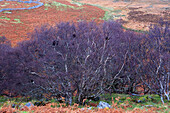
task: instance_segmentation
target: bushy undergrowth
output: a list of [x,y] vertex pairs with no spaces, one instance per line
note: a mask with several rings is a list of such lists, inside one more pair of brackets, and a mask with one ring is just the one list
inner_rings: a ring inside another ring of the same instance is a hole
[[[35,100],[31,100],[30,98],[26,98],[20,97],[14,98],[0,97],[0,102],[4,103],[2,104],[0,104],[0,112],[11,112],[24,113],[28,113],[51,112],[55,112],[78,113],[84,113],[88,112],[88,113],[92,112],[101,113],[110,113],[114,112],[123,113],[123,112],[130,113],[164,113],[162,112],[167,113],[169,112],[170,103],[166,102],[166,104],[162,105],[160,99],[158,95],[151,95],[139,96],[135,96],[124,94],[102,94],[101,97],[100,101],[104,101],[108,103],[113,107],[110,108],[100,109],[95,106],[96,105],[100,102],[98,101],[91,101],[89,102],[84,106],[76,104],[75,103],[70,106],[69,106],[64,103],[60,103],[55,100],[55,99],[46,100],[40,101],[42,102]],[[27,107],[25,105],[29,103],[27,102],[35,104],[33,105],[35,106]],[[145,98],[146,100],[144,101],[140,98]],[[137,102],[138,100],[142,100],[142,102]],[[41,105],[37,105],[38,101]]]
[[9,96],[14,96],[18,95],[23,96],[30,96],[35,98],[52,97],[58,98],[65,97],[66,103],[72,104],[73,95],[75,95],[77,104],[83,104],[83,99],[96,98],[102,94],[108,93],[145,94],[158,94],[164,104],[164,100],[169,100],[169,87],[170,83],[169,68],[170,64],[169,60],[170,56],[169,52],[170,50],[170,34],[169,23],[161,21],[158,25],[152,25],[148,34],[135,33],[131,31],[122,29],[121,24],[113,21],[108,21],[98,25],[94,22],[80,22],[76,24],[72,23],[60,23],[53,27],[48,25],[45,25],[40,28],[38,28],[29,36],[30,40],[19,43],[17,47],[13,48],[10,46],[10,42],[4,40],[0,41],[0,95],[6,94]]

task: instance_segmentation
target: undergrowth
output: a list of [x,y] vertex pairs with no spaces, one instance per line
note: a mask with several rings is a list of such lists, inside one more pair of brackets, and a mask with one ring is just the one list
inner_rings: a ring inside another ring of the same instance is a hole
[[[0,97],[0,111],[2,112],[12,110],[13,112],[20,113],[37,113],[41,111],[42,112],[46,112],[49,110],[50,112],[55,111],[58,113],[59,112],[73,113],[82,112],[99,112],[97,113],[104,112],[110,112],[108,113],[114,112],[123,113],[121,112],[134,113],[140,113],[144,112],[147,113],[152,112],[165,113],[169,113],[170,111],[170,102],[169,104],[166,100],[165,103],[166,104],[162,104],[160,99],[158,95],[153,95],[134,96],[126,94],[104,94],[100,96],[100,100],[98,101],[94,101],[86,100],[87,103],[83,106],[84,105],[79,105],[74,102],[73,102],[71,106],[69,106],[64,103],[59,103],[55,98],[47,100],[48,99],[35,100],[37,99],[32,99],[29,97],[25,98],[27,97],[10,98],[3,96]],[[91,106],[91,103],[97,104],[101,101],[104,101],[112,105],[112,108],[98,109],[97,107]],[[44,106],[36,106],[28,108],[27,107],[23,107],[26,103],[30,102],[32,103],[39,102],[41,101],[47,104],[43,105]],[[138,101],[141,100],[141,102]],[[16,105],[15,106],[15,107],[12,106]]]

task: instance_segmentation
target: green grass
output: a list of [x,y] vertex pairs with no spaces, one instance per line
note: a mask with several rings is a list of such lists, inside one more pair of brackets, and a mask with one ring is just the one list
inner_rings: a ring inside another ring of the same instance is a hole
[[68,5],[57,2],[54,1],[52,4],[54,6],[56,6],[56,8],[64,7],[67,8],[73,8],[74,9],[76,7]]
[[101,18],[99,19],[106,20],[112,20],[113,18],[113,14],[112,14],[114,11],[114,9],[110,7],[103,7],[99,5],[95,4],[94,4],[80,3],[74,0],[71,1],[73,2],[71,3],[76,4],[80,6],[85,5],[89,5],[97,7],[105,11],[105,14],[103,18]]
[[13,12],[9,11],[3,11],[3,13],[6,13],[11,14]]
[[2,7],[6,6],[5,3],[4,5],[0,5]]
[[16,24],[20,23],[24,23],[19,20],[21,19],[14,19],[14,21],[10,23],[16,23]]
[[8,18],[5,16],[1,16],[0,19],[10,20],[10,18]]
[[85,4],[74,1],[76,0],[71,0],[73,1],[71,3],[76,5],[79,6],[83,6]]
[[11,3],[6,3],[2,5],[0,5],[2,7],[3,7]]
[[50,4],[46,3],[45,5],[44,3],[45,9],[43,10],[48,10],[49,7],[56,7],[56,9],[61,11],[66,10],[69,8],[74,9],[80,9],[84,7],[79,8],[78,6],[78,8],[73,6],[64,4],[57,2],[54,1]]
[[113,16],[109,11],[105,11],[105,14],[103,18],[101,19],[104,20],[113,20]]
[[121,10],[113,10],[110,12],[115,13],[121,13],[123,11]]

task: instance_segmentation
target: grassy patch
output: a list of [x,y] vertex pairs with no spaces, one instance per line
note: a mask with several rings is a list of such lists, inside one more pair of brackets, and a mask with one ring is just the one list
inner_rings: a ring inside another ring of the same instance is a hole
[[77,2],[73,1],[73,2],[70,3],[73,4],[74,4],[78,6],[83,6],[85,4]]
[[70,5],[62,4],[63,3],[53,1],[50,5],[49,3],[44,4],[45,8],[44,10],[48,10],[49,7],[56,7],[57,10],[62,10],[60,11],[67,10],[68,8],[75,9],[81,9],[83,7],[79,8],[78,6],[78,8]]
[[123,29],[128,30],[129,30],[140,33],[147,33],[147,31],[141,30],[137,30],[129,28],[127,28],[123,26],[122,27]]
[[21,19],[14,19],[14,21],[10,23],[16,23],[16,24],[20,23],[24,23],[19,20]]
[[113,10],[110,12],[115,13],[121,13],[123,11],[121,10]]
[[108,12],[110,11],[105,11],[105,14],[103,18],[101,19],[106,20],[113,20],[113,16],[112,13]]
[[2,7],[3,7],[11,3],[6,3],[2,5],[0,5]]
[[103,18],[101,19],[106,20],[114,20],[112,19],[117,18],[122,17],[127,15],[123,15],[119,14],[121,13],[121,10],[107,10],[109,11],[105,11],[105,14]]
[[13,12],[9,11],[3,11],[3,13],[6,13],[11,14]]
[[54,1],[52,4],[54,6],[56,6],[56,8],[64,7],[67,8],[73,8],[74,10],[74,6],[72,6],[64,4],[57,2]]
[[8,18],[5,16],[1,16],[0,19],[10,20],[10,18]]
[[0,5],[2,7],[6,6],[5,3],[4,5]]
[[43,10],[48,10],[48,7],[51,7],[51,5],[47,3],[45,5],[44,3],[45,9]]
[[[109,7],[103,7],[99,5],[95,4],[85,4],[88,5],[89,5],[97,7],[105,11],[105,14],[103,18],[101,18],[99,19],[106,20],[113,20],[116,16],[116,18],[119,17],[126,16],[124,15],[120,15],[119,12],[120,14],[122,10],[114,10],[113,8]],[[75,4],[75,3],[80,5],[84,5],[83,3],[75,2],[75,0],[72,0],[74,4]],[[116,13],[116,14],[115,15],[115,13]]]

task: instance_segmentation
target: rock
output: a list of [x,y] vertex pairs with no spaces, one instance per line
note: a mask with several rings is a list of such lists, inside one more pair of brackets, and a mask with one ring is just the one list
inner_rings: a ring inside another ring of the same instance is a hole
[[142,95],[132,93],[131,96],[140,96]]
[[138,103],[139,103],[143,102],[140,100],[135,101]]
[[30,102],[29,102],[24,105],[29,108],[32,106],[34,106],[34,104]]
[[87,108],[81,108],[82,111],[85,111],[86,109],[86,112],[90,112],[87,110],[93,110],[95,108],[93,107],[89,107]]
[[145,105],[145,107],[155,107],[152,105]]
[[85,108],[81,108],[82,112],[89,112],[89,109]]
[[119,100],[118,103],[122,103],[124,101]]
[[101,100],[97,107],[101,109],[108,108],[106,107],[111,108],[111,106],[107,103],[102,101]]
[[85,108],[81,108],[81,110],[85,110]]
[[12,104],[12,106],[10,107],[15,108],[16,106],[16,104]]
[[23,105],[19,105],[18,108],[21,110],[27,111],[28,110],[32,107],[34,106],[34,104],[30,102],[26,103],[23,107]]

